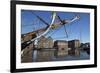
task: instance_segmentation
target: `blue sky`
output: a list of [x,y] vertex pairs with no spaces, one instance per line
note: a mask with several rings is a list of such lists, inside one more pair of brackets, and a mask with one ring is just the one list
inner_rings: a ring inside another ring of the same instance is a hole
[[[90,40],[90,14],[88,13],[83,13],[67,12],[57,12],[56,11],[57,15],[59,15],[62,20],[65,19],[71,19],[77,15],[81,16],[80,17],[80,19],[73,22],[67,25],[66,23],[65,27],[66,25],[67,34],[68,32],[68,37],[66,37],[66,34],[63,26],[61,27],[57,30],[52,30],[54,31],[48,35],[47,36],[51,35],[50,36],[55,40],[70,40],[77,39],[81,39],[81,42],[89,42]],[[21,22],[22,28],[21,26],[22,33],[21,31],[22,35],[24,33],[30,32],[43,27],[46,27],[46,25],[38,19],[35,15],[30,12],[32,11],[27,10],[22,10],[21,13]],[[52,12],[48,11],[33,11],[35,13],[45,20],[47,22],[50,24],[51,20],[51,16]],[[54,32],[56,33],[52,34]]]

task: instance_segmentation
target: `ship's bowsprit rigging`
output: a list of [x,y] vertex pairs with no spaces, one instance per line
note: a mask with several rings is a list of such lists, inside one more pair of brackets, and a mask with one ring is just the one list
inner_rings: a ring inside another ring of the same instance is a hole
[[[25,47],[26,47],[30,44],[34,42],[34,41],[38,39],[42,36],[46,36],[47,35],[52,36],[54,34],[63,26],[66,37],[67,38],[68,38],[68,34],[66,29],[66,25],[71,23],[74,22],[74,21],[79,19],[81,17],[77,16],[71,18],[73,19],[63,19],[60,17],[61,16],[56,13],[58,12],[52,12],[50,13],[50,17],[52,17],[51,20],[51,22],[49,23],[42,17],[37,14],[33,11],[30,11],[30,14],[31,12],[34,16],[35,17],[44,24],[45,24],[45,26],[41,28],[36,27],[38,28],[34,28],[36,29],[31,32],[26,33],[21,35],[22,39],[21,45],[22,47],[21,46],[22,51],[23,51]],[[28,36],[32,35],[30,36],[32,36],[29,40],[23,41],[23,37],[24,38]],[[58,20],[58,22],[54,22],[57,20]]]

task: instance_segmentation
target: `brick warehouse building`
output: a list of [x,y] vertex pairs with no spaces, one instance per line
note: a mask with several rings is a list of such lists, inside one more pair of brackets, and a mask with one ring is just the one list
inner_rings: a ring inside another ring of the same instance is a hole
[[70,40],[72,41],[68,41],[68,47],[72,49],[70,50],[69,51],[69,55],[73,55],[78,56],[80,55],[80,41],[78,40]]
[[81,47],[80,46],[80,41],[78,40],[70,40],[72,41],[68,41],[68,47],[73,49]]
[[43,35],[38,41],[37,48],[53,48],[54,42],[53,44],[53,39],[51,37],[45,38]]
[[[36,53],[36,57],[34,60],[34,61],[39,62],[49,61],[52,60],[52,59],[54,56],[55,49],[53,49],[53,44],[54,46],[53,39],[50,37],[47,38],[43,36],[42,37],[38,39],[37,45],[36,48],[39,49],[34,51],[33,53],[34,55],[35,56]],[[34,53],[36,51],[35,55]],[[35,57],[33,57],[33,58],[34,58]]]
[[64,56],[68,55],[68,42],[63,40],[58,40],[54,42],[54,48],[57,50],[55,54],[57,56]]

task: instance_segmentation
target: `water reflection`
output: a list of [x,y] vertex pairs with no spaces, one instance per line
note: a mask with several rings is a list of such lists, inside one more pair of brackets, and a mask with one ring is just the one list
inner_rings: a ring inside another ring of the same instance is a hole
[[67,55],[62,57],[63,56],[59,57],[57,57],[53,54],[57,51],[55,49],[53,53],[52,50],[50,53],[50,50],[43,50],[41,51],[37,50],[33,50],[33,62],[37,62],[50,61],[63,61],[76,60],[86,60],[90,59],[90,55],[85,51],[80,51],[80,55],[78,56],[71,55]]

